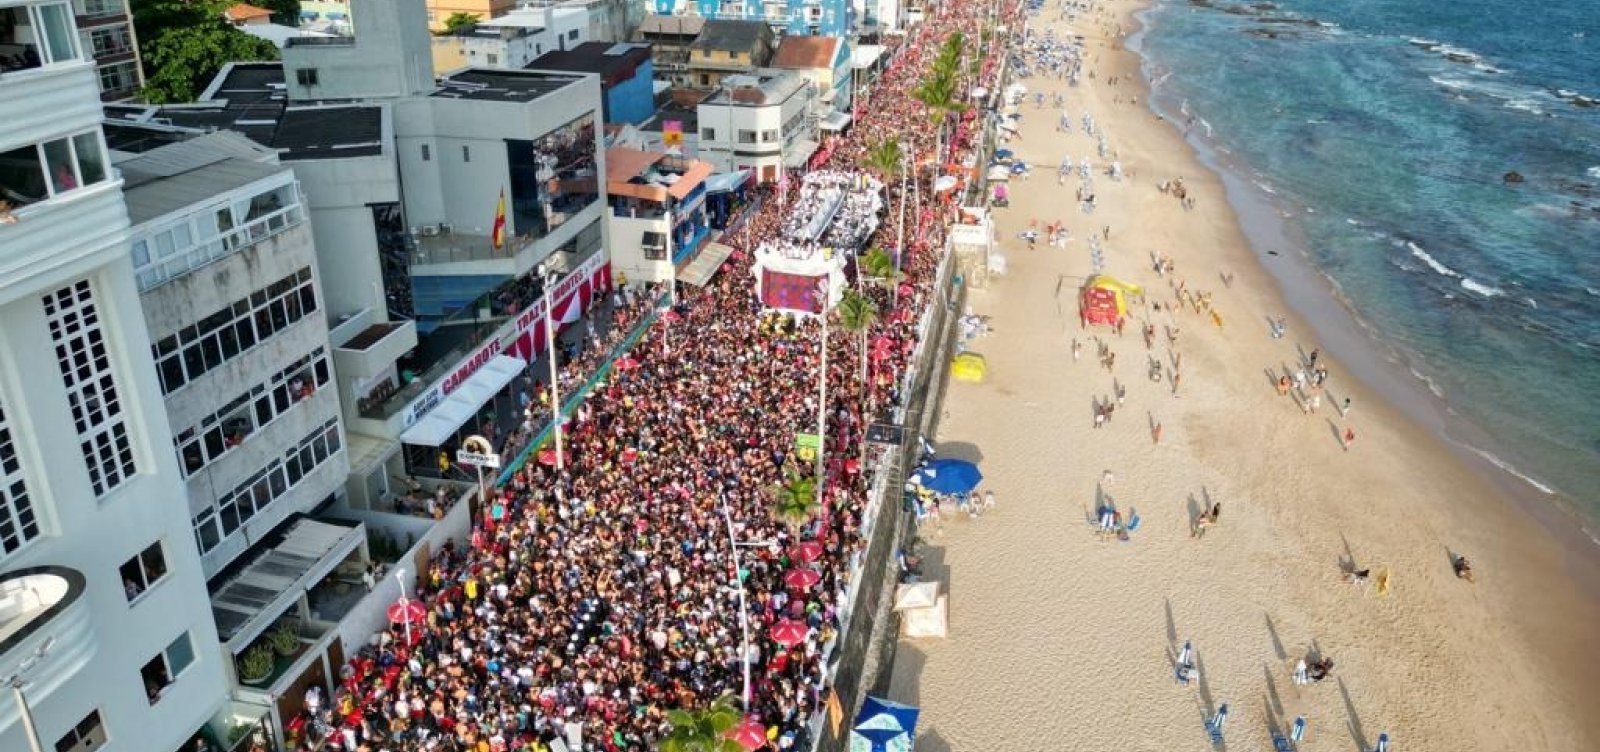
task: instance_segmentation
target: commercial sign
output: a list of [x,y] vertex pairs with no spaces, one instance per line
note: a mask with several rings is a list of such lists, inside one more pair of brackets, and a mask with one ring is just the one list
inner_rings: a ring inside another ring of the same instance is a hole
[[795,448],[797,458],[803,462],[815,462],[821,443],[818,434],[798,433],[795,436]]
[[[545,298],[541,297],[494,333],[485,343],[454,366],[448,374],[412,401],[405,410],[401,430],[411,427],[436,406],[444,397],[457,388],[485,364],[504,351],[522,335],[537,326],[543,326]],[[608,258],[604,253],[596,253],[584,262],[579,268],[562,279],[552,291],[547,291],[553,304],[559,304],[580,289],[583,283],[589,280],[606,265]]]
[[493,446],[485,437],[474,435],[464,439],[456,454],[456,460],[458,464],[472,467],[497,469],[501,467],[501,457],[493,451]]

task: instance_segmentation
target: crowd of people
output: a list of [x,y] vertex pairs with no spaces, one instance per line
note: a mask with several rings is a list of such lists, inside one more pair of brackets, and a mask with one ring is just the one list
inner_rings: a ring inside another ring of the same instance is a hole
[[[298,747],[387,752],[546,752],[557,738],[607,752],[650,749],[671,730],[667,710],[702,706],[723,695],[744,696],[744,662],[752,667],[746,715],[765,726],[772,749],[808,749],[810,722],[822,704],[827,658],[848,586],[847,562],[866,545],[859,535],[868,484],[856,452],[869,419],[899,402],[900,373],[916,347],[916,316],[927,302],[949,206],[932,206],[914,216],[897,290],[872,285],[863,290],[884,312],[871,334],[874,345],[865,381],[859,378],[861,352],[853,336],[841,332],[827,342],[830,386],[822,506],[803,522],[774,518],[769,491],[793,472],[810,472],[793,454],[794,433],[813,429],[819,408],[814,388],[822,345],[815,320],[764,330],[749,273],[754,239],[774,237],[786,218],[777,202],[768,201],[726,240],[738,250],[727,268],[705,288],[681,290],[676,307],[658,323],[669,346],[634,347],[632,367],[614,370],[566,424],[564,469],[532,461],[477,505],[470,541],[436,550],[415,591],[427,614],[422,623],[388,628],[341,670],[334,695],[308,697],[306,715],[297,723]],[[858,165],[870,140],[892,133],[909,149],[933,153],[924,108],[908,96],[941,40],[956,30],[975,40],[987,10],[946,3],[899,49],[852,133],[830,145],[837,164]],[[972,141],[970,117],[942,142],[954,150]],[[814,569],[817,582],[805,588],[786,584],[786,573]],[[769,632],[779,622],[804,629],[803,637],[778,641]],[[740,622],[740,590],[749,603],[750,636],[747,654]],[[575,375],[591,365],[581,357],[566,367]],[[741,544],[741,566],[734,566],[734,542]],[[891,191],[890,208],[909,197]],[[603,359],[607,346],[586,349]]]

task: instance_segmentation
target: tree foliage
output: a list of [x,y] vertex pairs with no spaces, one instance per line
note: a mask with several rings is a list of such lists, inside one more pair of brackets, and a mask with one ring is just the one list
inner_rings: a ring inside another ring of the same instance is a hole
[[667,713],[672,727],[669,736],[660,742],[661,752],[744,752],[738,743],[727,737],[727,733],[738,725],[741,716],[733,704],[731,696],[724,696],[703,709],[673,710]]
[[901,166],[903,155],[899,140],[892,137],[884,137],[874,142],[863,158],[863,165],[874,172],[886,183],[890,183],[893,172]]
[[816,478],[801,474],[792,468],[786,468],[786,481],[769,487],[767,492],[772,501],[770,512],[773,518],[789,526],[792,531],[798,533],[799,528],[807,522],[818,509],[818,503],[816,499]]
[[221,14],[230,3],[213,0],[134,0],[131,4],[147,83],[140,96],[151,103],[192,102],[227,62],[278,60],[278,49],[272,42],[249,35],[229,25]]
[[863,384],[867,382],[868,344],[868,333],[879,317],[879,308],[870,298],[858,291],[852,289],[846,291],[836,309],[842,327],[858,336],[860,347],[860,379]]
[[444,22],[443,34],[454,34],[461,30],[469,28],[475,25],[478,21],[480,17],[476,14],[461,12],[456,12],[447,17]]

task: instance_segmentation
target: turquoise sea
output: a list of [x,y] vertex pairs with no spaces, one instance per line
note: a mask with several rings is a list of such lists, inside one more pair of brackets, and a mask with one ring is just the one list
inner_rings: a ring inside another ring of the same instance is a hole
[[1529,4],[1426,0],[1156,0],[1133,43],[1143,54],[1158,113],[1189,126],[1189,139],[1239,187],[1230,197],[1270,208],[1273,232],[1251,232],[1253,245],[1286,243],[1305,255],[1362,329],[1361,346],[1434,410],[1446,438],[1582,515],[1593,531],[1600,516],[1600,1],[1552,0]]

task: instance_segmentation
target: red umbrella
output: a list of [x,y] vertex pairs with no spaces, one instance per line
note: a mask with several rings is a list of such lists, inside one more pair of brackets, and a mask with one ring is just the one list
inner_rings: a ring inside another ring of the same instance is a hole
[[733,740],[746,750],[752,752],[766,746],[768,742],[763,724],[753,718],[748,718],[726,733],[726,738]]
[[784,620],[774,625],[770,632],[773,639],[786,647],[791,647],[805,641],[809,629],[804,623],[791,620]]
[[556,464],[556,452],[552,449],[546,449],[539,452],[538,459],[539,463],[550,468]]
[[793,558],[803,563],[810,563],[820,558],[823,553],[823,548],[821,544],[815,541],[807,541],[797,544],[791,551]]
[[633,464],[636,460],[639,453],[637,449],[630,447],[623,451],[621,459],[624,464]]
[[820,582],[821,576],[816,570],[806,567],[790,569],[784,576],[784,581],[787,586],[794,589],[807,589]]
[[662,318],[670,322],[680,321],[683,317],[674,310],[670,309],[663,314]]
[[388,607],[387,616],[391,623],[404,624],[420,624],[426,617],[426,609],[419,601],[403,599]]
[[629,356],[625,356],[615,361],[614,366],[617,370],[625,371],[634,369],[640,365],[638,360]]

